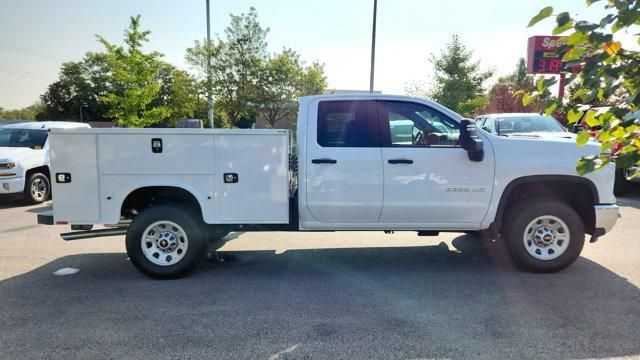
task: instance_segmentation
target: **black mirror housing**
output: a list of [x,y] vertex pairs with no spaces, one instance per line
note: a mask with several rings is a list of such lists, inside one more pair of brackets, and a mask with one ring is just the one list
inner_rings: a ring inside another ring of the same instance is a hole
[[459,138],[461,147],[467,151],[470,160],[478,162],[483,160],[484,154],[483,146],[483,142],[477,134],[477,130],[476,125],[474,121],[469,119],[463,119],[460,124],[461,125],[460,134]]
[[577,122],[572,126],[571,131],[572,133],[576,133],[576,134],[583,130],[585,128],[578,122]]

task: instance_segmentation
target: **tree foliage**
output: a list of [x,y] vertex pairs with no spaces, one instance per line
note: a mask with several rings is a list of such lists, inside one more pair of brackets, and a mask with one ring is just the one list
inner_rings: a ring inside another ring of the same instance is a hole
[[251,7],[249,13],[230,16],[230,23],[225,30],[224,38],[209,42],[197,40],[192,48],[187,49],[186,61],[198,72],[204,88],[209,90],[215,95],[215,108],[224,115],[225,122],[236,127],[250,127],[258,116],[263,116],[268,124],[273,127],[277,121],[297,110],[292,103],[299,96],[322,92],[327,87],[322,65],[315,63],[306,67],[296,52],[290,49],[283,49],[281,53],[269,54],[266,40],[269,29],[264,27],[259,23],[256,10]]
[[[581,174],[597,170],[614,161],[618,167],[629,168],[640,164],[640,52],[623,47],[622,43],[616,39],[617,33],[623,32],[632,33],[635,41],[640,44],[640,36],[637,32],[637,25],[640,25],[640,0],[610,0],[603,2],[596,0],[587,0],[587,6],[599,5],[603,7],[602,17],[596,22],[582,20],[572,17],[567,11],[555,14],[555,26],[552,33],[565,35],[565,43],[562,47],[563,60],[568,66],[579,65],[581,69],[579,73],[569,76],[566,82],[575,89],[569,99],[559,99],[552,94],[550,87],[555,84],[555,79],[542,79],[538,81],[536,89],[525,94],[525,98],[540,99],[545,102],[548,111],[558,108],[564,109],[570,122],[578,121],[587,112],[587,126],[601,128],[596,137],[601,145],[601,155],[578,159],[577,171]],[[529,27],[554,14],[553,8],[547,7],[531,20]],[[577,136],[578,145],[585,145],[589,138],[589,133],[586,129]],[[603,103],[609,103],[612,107],[588,112],[587,110]]]
[[98,35],[97,39],[106,49],[102,52],[89,52],[79,61],[66,62],[61,67],[58,80],[49,85],[45,93],[41,95],[42,106],[37,108],[36,118],[40,120],[101,121],[115,120],[119,125],[129,127],[174,127],[177,120],[183,118],[207,118],[206,94],[210,90],[215,98],[214,111],[217,127],[252,127],[257,118],[263,118],[268,126],[274,127],[281,118],[295,115],[297,97],[325,92],[327,83],[323,65],[316,62],[307,65],[294,50],[285,48],[280,52],[269,54],[266,41],[268,30],[259,24],[256,9],[251,8],[249,13],[231,16],[223,38],[210,42],[196,42],[192,48],[187,49],[186,61],[199,72],[197,77],[161,60],[162,53],[144,51],[150,31],[141,29],[139,16],[131,17],[129,26],[124,33],[124,45],[117,45]]
[[140,17],[131,17],[131,24],[125,32],[125,47],[114,45],[98,35],[98,39],[105,47],[107,52],[87,52],[82,60],[75,62],[67,62],[62,65],[58,80],[49,85],[45,93],[41,97],[42,107],[37,116],[38,120],[105,121],[113,119],[120,125],[130,127],[159,126],[175,126],[176,120],[198,116],[203,110],[198,108],[198,88],[194,77],[170,64],[161,61],[158,53],[144,53],[141,48],[147,40],[150,31],[140,31]]
[[151,107],[163,107],[169,109],[171,113],[162,123],[162,126],[171,127],[175,127],[177,120],[188,118],[206,118],[206,110],[198,112],[198,100],[199,96],[197,83],[195,78],[184,70],[179,69],[172,65],[164,62],[159,62],[158,75],[157,81],[160,85],[160,89],[151,103]]
[[40,97],[44,108],[38,115],[38,120],[69,120],[80,121],[80,112],[82,107],[82,121],[102,121],[109,120],[104,116],[108,110],[108,106],[100,101],[103,96],[114,91],[111,79],[111,73],[106,54],[88,52],[82,60],[77,62],[67,62],[62,65],[58,80],[48,86],[47,91]]
[[532,75],[527,74],[526,65],[524,58],[520,58],[516,68],[513,73],[507,76],[501,77],[489,88],[487,99],[488,103],[477,111],[478,114],[497,113],[523,112],[532,111],[538,112],[544,110],[544,104],[539,101],[535,101],[527,107],[524,106],[522,100],[524,94],[518,93],[518,89],[525,89],[532,92],[535,88],[534,79]]
[[36,116],[42,111],[42,105],[39,101],[29,106],[19,109],[7,110],[0,107],[0,119],[17,120],[36,120]]
[[472,116],[477,109],[485,105],[486,101],[483,86],[484,82],[493,75],[493,71],[480,69],[479,62],[472,61],[472,54],[460,40],[457,35],[453,35],[451,41],[439,56],[431,55],[430,61],[433,66],[435,74],[435,86],[429,90],[425,90],[419,87],[409,90],[413,95],[428,96],[447,107],[466,116]]
[[272,55],[263,60],[260,65],[257,87],[254,102],[259,105],[259,110],[268,125],[273,128],[277,122],[287,116],[294,116],[297,112],[298,107],[296,101],[298,97],[308,95],[322,93],[326,88],[326,78],[323,73],[322,65],[315,63],[310,66],[304,66],[298,53],[290,49],[285,49],[280,53]]
[[140,31],[140,16],[130,17],[130,24],[124,33],[125,37],[124,41],[126,46],[120,46],[110,42],[101,36],[97,36],[98,40],[105,48],[107,55],[107,60],[112,73],[112,79],[116,92],[109,92],[99,99],[110,107],[105,116],[115,119],[119,125],[127,127],[147,127],[161,123],[171,115],[171,109],[163,105],[153,105],[153,101],[161,91],[161,84],[157,81],[161,54],[157,52],[144,53],[143,46],[148,40],[149,30]]
[[[111,121],[106,115],[109,111],[110,105],[100,100],[108,94],[123,94],[123,87],[113,79],[113,73],[105,53],[96,53],[88,52],[83,59],[77,62],[68,62],[63,64],[60,71],[59,79],[48,86],[46,91],[41,97],[42,105],[37,114],[37,120],[98,121]],[[198,108],[198,87],[194,77],[170,64],[158,60],[158,68],[156,81],[160,86],[160,90],[151,103],[152,107],[161,106],[168,107],[171,111],[171,115],[155,123],[155,126],[174,126],[177,119],[184,118],[202,118],[206,116],[206,110],[203,103]],[[82,119],[80,119],[80,108],[82,108]]]
[[258,23],[256,8],[251,8],[247,14],[231,15],[231,21],[225,30],[225,39],[213,40],[209,43],[196,41],[192,48],[187,49],[186,61],[199,72],[205,88],[215,94],[216,100],[216,107],[222,111],[230,124],[234,126],[238,125],[241,119],[256,117],[253,113],[254,109],[251,100],[258,82],[258,70],[261,62],[267,53],[267,45],[266,38],[269,28],[264,28]]

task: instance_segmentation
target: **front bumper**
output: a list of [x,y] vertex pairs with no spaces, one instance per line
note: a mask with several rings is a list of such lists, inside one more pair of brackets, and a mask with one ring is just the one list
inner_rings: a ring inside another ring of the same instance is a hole
[[0,177],[0,194],[9,194],[20,193],[24,191],[25,178],[23,177],[6,178]]
[[612,229],[616,222],[619,216],[619,209],[618,205],[614,204],[602,204],[594,206],[595,214],[595,227],[594,236],[601,236],[608,232]]

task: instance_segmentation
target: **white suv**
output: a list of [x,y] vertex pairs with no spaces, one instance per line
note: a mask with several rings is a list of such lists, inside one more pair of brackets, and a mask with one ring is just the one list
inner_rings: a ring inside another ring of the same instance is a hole
[[89,124],[69,122],[48,122],[30,122],[8,125],[0,128],[0,195],[7,194],[23,194],[25,199],[30,203],[37,204],[46,201],[51,195],[49,160],[48,130],[52,128],[89,128]]

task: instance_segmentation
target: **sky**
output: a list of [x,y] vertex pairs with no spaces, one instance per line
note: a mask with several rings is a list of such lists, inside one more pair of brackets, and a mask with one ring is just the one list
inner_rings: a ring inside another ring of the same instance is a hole
[[[0,107],[11,109],[27,106],[37,101],[48,85],[57,79],[62,62],[80,60],[85,52],[103,50],[94,37],[98,33],[113,42],[121,43],[123,30],[128,24],[130,15],[142,15],[142,28],[151,30],[150,41],[145,48],[165,53],[164,60],[188,70],[184,59],[185,51],[197,39],[206,38],[205,0],[27,0],[2,0],[0,6]],[[513,72],[519,57],[526,57],[526,41],[529,36],[549,34],[554,24],[549,20],[527,29],[528,20],[545,6],[552,5],[557,11],[568,11],[580,18],[593,19],[601,9],[600,5],[586,9],[584,0],[378,0],[377,39],[376,45],[375,90],[393,94],[404,94],[408,86],[415,83],[428,85],[433,76],[428,60],[429,54],[438,54],[455,33],[471,51],[482,67],[495,70],[494,78]],[[270,28],[268,39],[270,52],[288,47],[300,53],[304,61],[324,63],[330,89],[368,90],[369,82],[373,0],[211,0],[212,37],[220,36],[229,22],[229,14],[246,13],[251,6],[256,7],[260,24]]]

